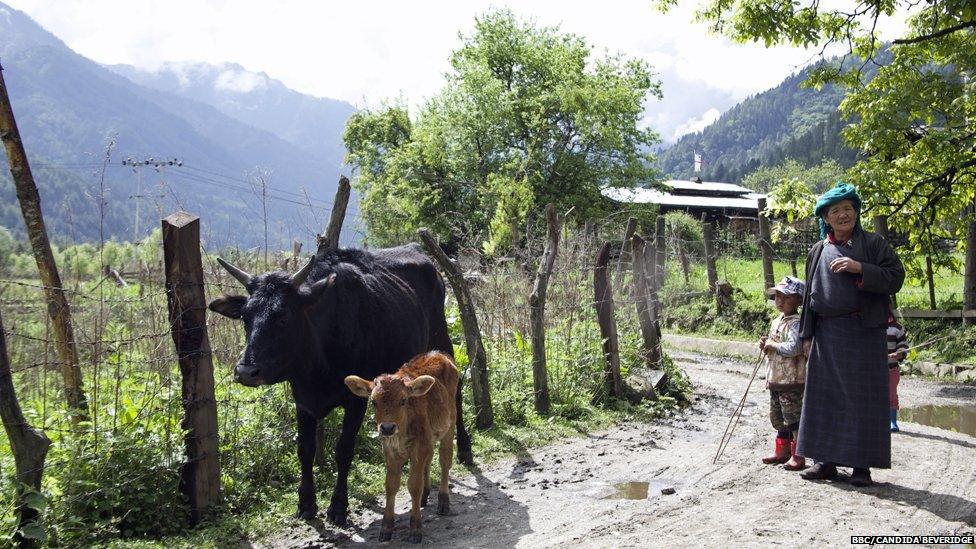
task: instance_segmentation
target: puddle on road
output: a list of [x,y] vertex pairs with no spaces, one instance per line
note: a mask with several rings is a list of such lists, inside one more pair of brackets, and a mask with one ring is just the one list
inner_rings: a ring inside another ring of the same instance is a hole
[[899,420],[917,423],[965,434],[976,437],[976,406],[952,405],[924,405],[916,407],[900,409],[898,413]]
[[662,495],[661,491],[666,488],[674,488],[676,483],[663,479],[658,479],[647,482],[643,481],[635,481],[616,483],[612,485],[613,492],[600,498],[602,499],[617,499],[642,500]]

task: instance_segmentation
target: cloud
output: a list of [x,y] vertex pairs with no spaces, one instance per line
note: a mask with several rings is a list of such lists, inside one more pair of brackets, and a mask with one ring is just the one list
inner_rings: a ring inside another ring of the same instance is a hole
[[[629,57],[643,59],[660,71],[672,71],[687,82],[698,82],[741,98],[772,86],[811,60],[816,52],[790,48],[764,48],[758,45],[741,45],[709,33],[705,25],[692,23],[695,2],[682,2],[669,14],[660,14],[648,0],[619,0],[597,10],[592,2],[566,2],[562,0],[431,0],[423,3],[364,0],[357,2],[310,2],[306,0],[140,0],[135,7],[121,9],[114,0],[4,0],[27,13],[81,54],[103,64],[125,63],[149,70],[168,62],[201,61],[216,64],[233,61],[253,72],[262,72],[303,93],[347,100],[358,106],[377,105],[385,99],[402,97],[415,106],[441,88],[450,53],[460,45],[459,34],[470,34],[476,17],[491,9],[508,7],[518,15],[583,36],[598,54],[619,52]],[[253,82],[230,80],[226,84],[246,87]]]
[[710,108],[699,117],[690,119],[678,126],[673,135],[672,139],[676,140],[683,135],[700,131],[717,120],[722,113],[716,108]]
[[219,91],[229,91],[239,93],[247,93],[257,89],[263,89],[267,84],[267,80],[263,74],[256,73],[235,69],[228,69],[221,72],[216,78],[214,82],[214,88]]

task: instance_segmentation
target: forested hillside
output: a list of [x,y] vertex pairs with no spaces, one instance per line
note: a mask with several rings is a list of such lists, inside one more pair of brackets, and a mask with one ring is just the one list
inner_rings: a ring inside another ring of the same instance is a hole
[[[241,224],[260,225],[265,222],[258,173],[268,185],[265,201],[271,240],[289,246],[293,237],[308,241],[328,211],[338,178],[342,152],[335,146],[301,147],[269,131],[226,114],[214,106],[179,95],[139,85],[78,54],[24,14],[0,3],[0,58],[13,107],[41,195],[48,227],[55,241],[92,240],[104,236],[130,239],[143,236],[158,224],[158,215],[181,209],[207,214],[203,230],[211,243],[256,246],[261,231],[239,231]],[[24,229],[4,158],[0,158],[0,224],[22,238]],[[126,158],[180,158],[182,166],[145,167],[138,172],[120,162]],[[116,140],[103,182],[101,166],[109,140]],[[104,212],[100,211],[98,197],[104,195]],[[135,219],[136,203],[140,206],[140,220]],[[337,121],[334,143],[340,139]]]
[[700,132],[684,136],[658,156],[659,166],[663,174],[678,178],[689,178],[693,176],[693,158],[696,151],[703,156],[702,179],[739,183],[744,176],[761,166],[775,165],[787,158],[792,158],[806,165],[818,164],[822,158],[832,158],[845,167],[853,164],[855,152],[843,145],[840,131],[846,123],[841,120],[837,108],[844,95],[842,90],[829,85],[820,90],[801,87],[810,70],[806,69],[786,78],[779,86],[747,99],[723,114],[717,121]]

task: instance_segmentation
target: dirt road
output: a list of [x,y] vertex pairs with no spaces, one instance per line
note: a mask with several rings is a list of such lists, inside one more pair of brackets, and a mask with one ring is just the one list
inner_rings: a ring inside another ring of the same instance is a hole
[[[843,480],[826,483],[807,482],[777,466],[763,466],[758,459],[771,449],[773,435],[768,419],[768,394],[755,382],[733,441],[717,466],[710,463],[729,416],[743,391],[752,366],[734,360],[672,353],[696,385],[696,402],[681,414],[649,424],[626,424],[581,438],[523,452],[517,459],[507,460],[467,474],[457,467],[452,497],[455,516],[437,517],[434,505],[424,510],[424,545],[460,547],[557,547],[584,544],[588,547],[711,546],[766,546],[777,542],[813,546],[850,544],[850,535],[959,533],[976,531],[976,438],[922,425],[902,423],[902,432],[893,436],[893,469],[873,472],[877,485],[859,491]],[[300,547],[376,545],[382,510],[376,505],[344,529],[306,525],[268,541],[269,545]],[[903,408],[924,404],[974,404],[976,387],[912,379],[902,380],[900,395]],[[405,542],[409,500],[404,488],[397,505],[398,519],[393,541],[379,545],[417,547]],[[624,495],[639,499],[614,499]]]

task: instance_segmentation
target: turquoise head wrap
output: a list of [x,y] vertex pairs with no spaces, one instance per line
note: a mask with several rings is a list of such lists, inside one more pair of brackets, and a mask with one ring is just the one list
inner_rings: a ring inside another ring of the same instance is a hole
[[823,218],[823,215],[830,206],[843,200],[851,200],[858,217],[856,224],[856,229],[861,229],[860,218],[860,213],[862,202],[855,187],[849,184],[842,182],[837,182],[836,186],[822,194],[817,200],[814,213],[818,220],[821,238],[826,238],[828,231],[828,227]]

